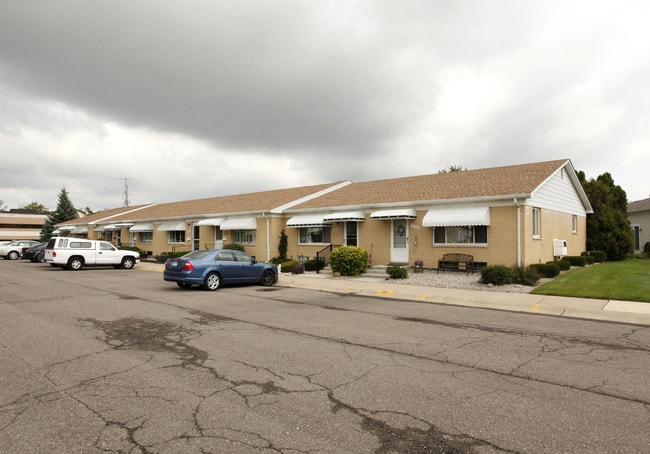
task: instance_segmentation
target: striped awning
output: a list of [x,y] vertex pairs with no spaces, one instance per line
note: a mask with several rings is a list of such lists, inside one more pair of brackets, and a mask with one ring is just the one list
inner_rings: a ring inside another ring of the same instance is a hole
[[329,226],[332,221],[324,221],[324,214],[311,214],[309,215],[300,215],[292,217],[287,221],[286,226],[288,228],[317,227]]
[[324,216],[323,220],[327,222],[346,221],[364,221],[365,217],[364,213],[360,211],[354,211],[352,212],[348,212],[332,213]]
[[257,230],[257,222],[256,218],[230,218],[221,223],[220,228],[222,230]]
[[70,232],[73,234],[87,234],[88,232],[88,227],[82,226],[80,226],[75,228]]
[[490,206],[458,206],[456,207],[437,207],[429,210],[426,214],[423,220],[422,225],[426,227],[440,227],[463,226],[490,225]]
[[201,226],[219,226],[227,219],[225,218],[211,218],[207,219],[203,219],[197,222],[196,225]]
[[130,228],[130,232],[153,232],[154,230],[153,223],[136,223]]
[[370,218],[374,220],[379,220],[402,219],[416,219],[416,210],[411,208],[406,209],[396,209],[382,210],[376,211],[371,213]]
[[172,221],[170,222],[165,222],[159,225],[157,230],[160,231],[185,231],[185,227],[186,225],[185,221]]

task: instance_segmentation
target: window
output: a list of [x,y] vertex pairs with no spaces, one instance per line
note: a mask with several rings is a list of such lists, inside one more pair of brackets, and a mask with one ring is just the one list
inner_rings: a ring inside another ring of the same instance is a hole
[[153,232],[139,232],[139,242],[142,243],[152,243],[153,241]]
[[69,246],[70,248],[87,249],[88,249],[92,247],[92,245],[90,242],[86,242],[72,241]]
[[168,232],[168,243],[184,243],[185,241],[185,231],[175,230],[173,230]]
[[331,243],[331,227],[304,227],[299,229],[299,244],[324,243]]
[[104,232],[104,239],[109,242],[112,241],[113,233],[112,231],[108,230]]
[[539,208],[534,208],[532,209],[533,233],[533,238],[540,238],[541,236],[541,209]]
[[100,250],[104,251],[108,250],[113,251],[117,250],[116,249],[111,243],[105,242],[101,242],[99,243],[100,247]]
[[577,215],[573,215],[572,218],[572,231],[573,233],[577,233],[578,229],[578,222]]
[[219,226],[215,226],[215,235],[214,239],[215,241],[219,241],[223,239],[223,233]]
[[232,243],[245,244],[255,244],[256,240],[256,230],[235,230],[231,232],[232,238]]
[[488,240],[487,235],[487,226],[454,226],[452,227],[438,227],[434,228],[434,243],[439,244],[451,243],[452,244],[487,244]]

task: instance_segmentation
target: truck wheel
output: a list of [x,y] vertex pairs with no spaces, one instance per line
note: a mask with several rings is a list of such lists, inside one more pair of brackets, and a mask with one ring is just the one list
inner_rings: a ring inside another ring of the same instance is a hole
[[67,268],[74,271],[78,271],[82,269],[84,265],[84,263],[83,258],[79,257],[71,257],[67,263]]
[[121,264],[122,268],[127,269],[131,269],[133,268],[135,264],[135,260],[131,257],[124,257],[122,260]]
[[218,289],[220,285],[220,278],[219,274],[215,272],[210,272],[206,277],[204,281],[203,288],[205,290],[207,290],[214,291]]

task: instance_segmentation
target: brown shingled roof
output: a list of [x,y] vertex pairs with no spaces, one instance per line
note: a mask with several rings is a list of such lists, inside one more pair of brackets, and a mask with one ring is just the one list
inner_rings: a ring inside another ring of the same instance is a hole
[[138,205],[125,207],[113,208],[104,210],[72,220],[66,221],[56,225],[70,225],[87,224],[92,222],[109,218],[113,217],[117,215],[142,208],[148,206],[146,203],[142,205]]
[[445,173],[354,183],[335,191],[293,207],[295,210],[368,205],[378,205],[405,202],[411,202],[506,196],[530,194],[556,171],[569,161],[565,159],[536,163]]
[[110,222],[122,221],[155,220],[181,217],[215,215],[270,211],[275,208],[334,186],[342,182],[325,184],[241,194],[159,204],[134,212],[111,218]]

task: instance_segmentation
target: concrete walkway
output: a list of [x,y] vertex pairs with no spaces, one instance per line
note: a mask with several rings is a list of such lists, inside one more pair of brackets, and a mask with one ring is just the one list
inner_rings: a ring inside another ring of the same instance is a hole
[[[634,302],[550,296],[492,291],[481,291],[398,284],[381,279],[361,277],[357,278],[335,277],[325,274],[304,274],[298,275],[282,273],[276,286],[290,287],[338,293],[432,303],[455,305],[568,317],[646,325],[650,325],[650,303],[642,303]],[[161,263],[143,262],[135,267],[145,270],[162,272],[164,267]]]

